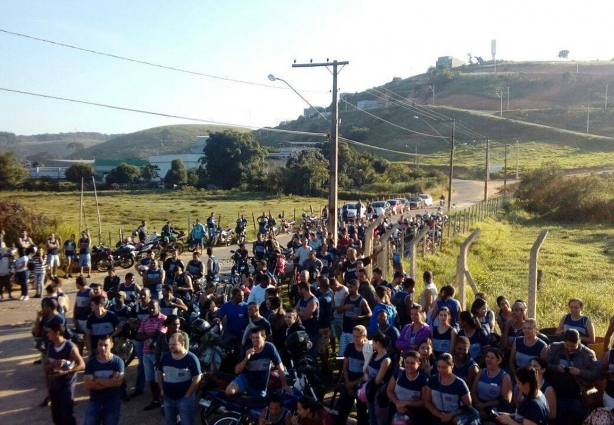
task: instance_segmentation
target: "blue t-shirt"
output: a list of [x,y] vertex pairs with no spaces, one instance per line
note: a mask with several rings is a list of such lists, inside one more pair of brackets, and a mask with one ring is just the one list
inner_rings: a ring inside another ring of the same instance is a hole
[[195,354],[188,351],[181,359],[174,359],[171,352],[167,352],[163,354],[158,365],[158,371],[164,373],[163,382],[163,390],[165,397],[175,400],[183,398],[191,385],[193,378],[201,374],[201,370],[199,361]]
[[[91,375],[96,378],[104,379],[108,379],[112,377],[114,373],[118,372],[120,375],[124,375],[124,363],[122,359],[113,354],[111,359],[105,362],[100,361],[97,356],[92,358],[87,362],[84,375]],[[114,387],[98,390],[90,390],[90,400],[96,402],[108,402],[119,398],[121,393],[120,387]]]
[[[242,373],[247,379],[250,389],[259,392],[266,392],[270,373],[270,369],[271,361],[275,367],[282,362],[279,353],[273,344],[269,342],[265,342],[262,350],[258,353],[254,353],[247,362],[245,368]],[[247,350],[245,350],[241,358],[244,358]]]
[[446,413],[457,412],[461,405],[462,399],[465,395],[470,394],[466,383],[461,379],[457,377],[448,385],[441,384],[439,375],[435,375],[429,382],[428,385],[431,390],[431,396],[433,405],[441,412]]
[[125,292],[126,296],[126,303],[131,303],[138,300],[137,288],[135,284],[133,283],[129,285],[125,283],[120,283],[119,287],[119,291],[121,291]]
[[57,314],[48,318],[44,316],[40,319],[41,334],[41,338],[45,345],[49,345],[49,341],[47,337],[47,332],[51,327],[52,325],[56,324],[65,325],[65,319],[61,314]]
[[518,407],[517,411],[517,415],[533,422],[538,425],[546,425],[549,421],[549,407],[545,396],[543,395],[530,399],[525,398]]
[[[58,360],[70,360],[72,351],[75,346],[71,341],[66,340],[58,347],[51,343],[48,348],[46,361],[50,364]],[[49,390],[52,391],[57,391],[61,389],[75,384],[77,375],[76,372],[61,376],[50,376],[48,380]]]
[[402,401],[418,401],[422,399],[422,390],[428,383],[429,379],[425,374],[421,372],[412,380],[408,377],[404,370],[400,370],[396,380],[396,385],[394,391],[397,398]]
[[75,297],[75,309],[74,313],[77,320],[86,320],[91,313],[91,301],[90,297],[91,289],[87,288],[78,292]]
[[318,333],[319,315],[319,302],[317,298],[313,294],[310,298],[306,299],[301,297],[298,304],[298,309],[300,312],[304,312],[311,301],[315,302],[316,306],[315,310],[310,318],[302,320],[303,325],[309,335],[313,335]]
[[125,304],[124,305],[121,309],[118,309],[116,305],[113,305],[108,309],[117,316],[121,325],[122,325],[126,324],[130,315],[130,307]]
[[388,322],[390,326],[394,326],[395,322],[396,314],[396,310],[394,306],[379,303],[372,309],[372,314],[369,320],[369,327],[367,331],[368,335],[372,336],[376,333],[379,327],[377,320],[378,312],[381,310],[387,310],[388,314]]
[[344,312],[342,327],[342,332],[351,334],[353,332],[353,328],[361,322],[352,319],[352,313],[359,316],[363,314],[361,306],[362,301],[364,298],[359,295],[357,299],[352,299],[350,295],[347,295],[344,302],[344,305],[348,304],[352,304],[353,308]]
[[111,335],[114,333],[115,329],[120,323],[120,321],[116,314],[108,310],[102,317],[98,317],[95,313],[90,315],[87,320],[86,329],[91,330],[91,349],[96,351],[98,340],[105,335]]
[[487,369],[482,369],[479,374],[477,386],[477,393],[479,401],[484,402],[492,401],[497,399],[501,396],[503,381],[506,374],[501,368],[499,371],[494,377],[489,377]]
[[218,311],[218,317],[221,318],[227,316],[226,332],[232,335],[241,337],[246,326],[248,317],[247,312],[247,303],[242,302],[236,306],[232,301],[229,301],[224,303]]
[[432,334],[432,340],[433,350],[436,358],[438,358],[441,354],[446,353],[451,353],[452,326],[442,333],[439,332],[438,327],[433,327]]

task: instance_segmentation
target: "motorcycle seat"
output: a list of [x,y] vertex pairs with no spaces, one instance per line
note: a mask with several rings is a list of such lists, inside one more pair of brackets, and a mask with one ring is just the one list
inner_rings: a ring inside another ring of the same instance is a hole
[[251,409],[256,408],[263,408],[268,406],[268,397],[251,397],[243,394],[239,395],[228,396],[224,393],[220,392],[217,396],[220,400],[247,408]]

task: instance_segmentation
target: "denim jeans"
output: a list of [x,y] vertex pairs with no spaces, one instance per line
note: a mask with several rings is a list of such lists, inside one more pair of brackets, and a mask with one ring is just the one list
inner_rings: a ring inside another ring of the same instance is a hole
[[157,374],[155,366],[154,367],[155,361],[155,353],[143,353],[144,372],[145,380],[149,382],[156,382]]
[[45,271],[44,271],[40,273],[34,273],[34,281],[35,285],[36,295],[40,295],[43,293],[43,289],[45,280]]
[[143,358],[143,348],[144,342],[135,340],[133,342],[136,355],[138,359],[137,374],[135,386],[135,389],[144,390],[145,386],[145,376]]
[[24,270],[26,271],[17,272],[15,276],[17,281],[19,284],[21,288],[21,295],[23,296],[27,296],[28,294],[28,270]]
[[166,421],[166,425],[178,425],[177,416],[179,416],[181,425],[193,425],[196,423],[195,418],[195,392],[189,398],[171,399],[167,397],[164,398],[164,409]]
[[85,414],[84,425],[119,425],[120,409],[121,405],[119,397],[112,400],[104,402],[96,402],[89,400]]

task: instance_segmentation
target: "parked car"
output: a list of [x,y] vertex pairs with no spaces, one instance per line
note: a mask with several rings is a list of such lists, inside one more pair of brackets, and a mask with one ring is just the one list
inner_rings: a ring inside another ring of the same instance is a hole
[[390,204],[386,201],[376,201],[371,204],[371,205],[373,209],[374,217],[378,217],[382,215],[385,215],[390,214],[391,210]]
[[424,205],[428,207],[433,205],[433,200],[430,194],[420,194],[419,197],[421,197],[423,199]]
[[358,215],[358,207],[359,203],[349,203],[342,206],[341,211],[341,217],[342,221],[345,217],[348,220],[346,221],[360,219],[365,217],[366,206],[361,204],[360,213]]
[[403,203],[398,199],[390,199],[386,201],[390,204],[390,205],[392,213],[395,214],[401,214],[405,211],[403,211],[404,207]]
[[420,197],[410,197],[408,203],[409,201],[409,209],[420,209],[424,207],[424,200]]

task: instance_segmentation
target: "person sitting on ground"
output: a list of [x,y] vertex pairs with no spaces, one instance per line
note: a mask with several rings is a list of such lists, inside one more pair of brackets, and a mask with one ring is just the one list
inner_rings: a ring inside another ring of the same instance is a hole
[[297,402],[297,407],[296,414],[292,416],[288,415],[285,422],[286,425],[333,425],[333,421],[330,415],[318,401],[312,398],[304,396]]
[[595,333],[593,324],[590,319],[590,318],[581,314],[583,306],[582,300],[577,298],[573,298],[568,301],[568,306],[570,313],[564,315],[561,320],[556,332],[557,336],[562,336],[567,329],[575,329],[579,332],[582,343],[586,345],[593,344],[595,343]]
[[244,351],[241,356],[242,360],[235,366],[235,373],[239,376],[228,385],[225,391],[226,395],[230,396],[241,393],[256,397],[266,397],[271,366],[271,362],[277,368],[282,386],[284,391],[291,393],[292,389],[287,384],[285,373],[285,369],[278,352],[273,344],[265,340],[265,330],[260,327],[254,327],[251,331],[251,335],[252,347]]

